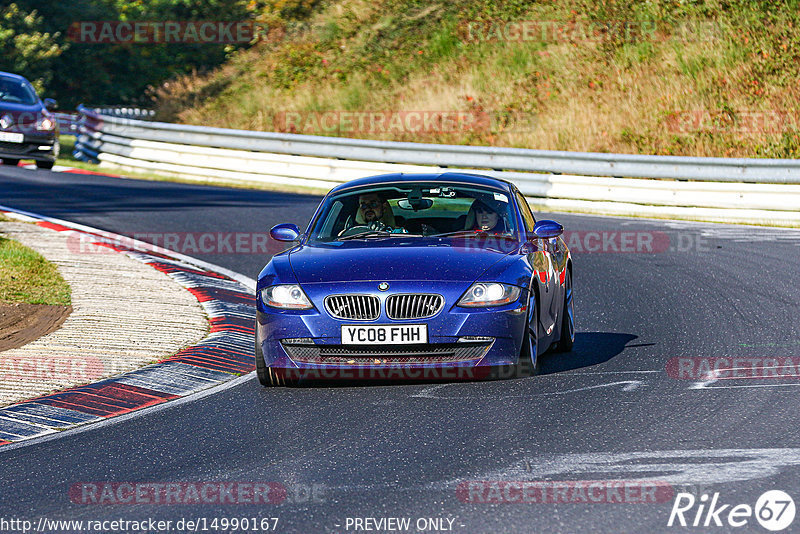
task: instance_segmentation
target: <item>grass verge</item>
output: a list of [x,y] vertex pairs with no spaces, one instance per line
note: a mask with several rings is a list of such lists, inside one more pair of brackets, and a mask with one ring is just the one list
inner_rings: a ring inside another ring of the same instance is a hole
[[58,271],[56,266],[48,261],[37,252],[11,239],[0,237],[0,303],[20,303],[58,305],[67,306],[71,304],[71,291],[69,286]]

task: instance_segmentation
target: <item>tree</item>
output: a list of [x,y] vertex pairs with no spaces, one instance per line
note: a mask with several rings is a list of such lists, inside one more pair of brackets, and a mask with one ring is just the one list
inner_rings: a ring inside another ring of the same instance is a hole
[[68,46],[60,41],[60,32],[50,33],[43,30],[43,18],[36,10],[24,11],[16,4],[12,3],[6,7],[0,9],[0,70],[20,74],[28,78],[38,91],[42,91],[52,80],[52,69],[53,65]]
[[1,10],[3,17],[0,27],[0,67],[38,81],[37,88],[49,97],[58,99],[62,109],[74,109],[78,104],[101,105],[118,104],[149,105],[148,89],[159,85],[174,76],[213,69],[221,64],[238,48],[248,43],[234,45],[219,43],[190,44],[186,43],[84,43],[74,39],[68,29],[82,21],[245,21],[255,17],[245,0],[155,0],[141,1],[119,0],[83,0],[76,2],[60,0],[16,0],[15,4]]

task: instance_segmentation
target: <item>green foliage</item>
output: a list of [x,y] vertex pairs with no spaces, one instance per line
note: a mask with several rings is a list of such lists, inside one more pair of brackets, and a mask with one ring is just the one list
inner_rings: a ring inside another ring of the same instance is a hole
[[266,4],[266,9],[275,13],[285,20],[297,20],[302,19],[311,14],[312,10],[317,3],[317,0],[269,0]]
[[24,73],[39,91],[53,78],[51,68],[54,62],[64,51],[66,45],[59,42],[60,32],[50,33],[43,31],[43,17],[35,10],[24,12],[17,4],[13,3],[4,8],[0,9],[0,70],[17,73]]
[[78,2],[65,2],[61,0],[17,0],[16,4],[0,9],[0,68],[23,75],[36,84],[41,95],[58,99],[62,109],[73,109],[79,104],[127,104],[150,105],[153,89],[170,78],[194,72],[210,70],[224,63],[240,45],[216,43],[190,44],[161,43],[135,44],[99,44],[76,42],[69,33],[70,27],[83,21],[233,21],[253,20],[257,6],[248,4],[246,0],[205,0],[201,2],[178,0],[129,1],[125,0],[82,0]]

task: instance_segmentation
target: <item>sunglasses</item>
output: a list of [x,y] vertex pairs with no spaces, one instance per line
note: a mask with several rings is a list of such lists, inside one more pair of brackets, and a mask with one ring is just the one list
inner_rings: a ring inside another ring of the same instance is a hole
[[378,207],[382,204],[378,201],[372,201],[368,202],[364,202],[360,203],[360,207],[362,210],[379,208]]

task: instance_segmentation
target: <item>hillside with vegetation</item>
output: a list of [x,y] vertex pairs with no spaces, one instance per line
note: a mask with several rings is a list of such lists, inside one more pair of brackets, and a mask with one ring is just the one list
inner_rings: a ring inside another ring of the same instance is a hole
[[[426,142],[522,147],[561,150],[684,155],[800,158],[800,5],[798,1],[742,0],[556,0],[521,1],[455,0],[444,2],[413,0],[277,0],[250,6],[258,19],[270,26],[269,37],[254,46],[234,52],[224,64],[210,72],[175,77],[157,87],[155,103],[161,119],[186,123],[258,130]],[[359,113],[381,113],[401,122],[410,112],[461,112],[481,119],[468,127],[390,128],[353,128]]]

